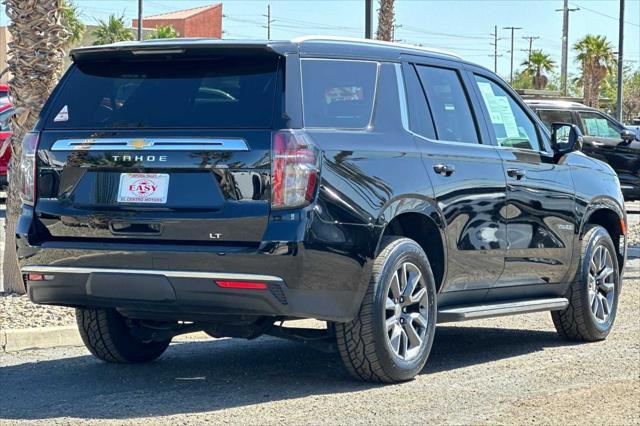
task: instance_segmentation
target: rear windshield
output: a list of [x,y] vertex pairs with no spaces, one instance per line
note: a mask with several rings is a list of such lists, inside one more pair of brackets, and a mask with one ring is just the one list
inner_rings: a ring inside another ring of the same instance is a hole
[[272,124],[278,73],[278,57],[258,57],[224,57],[163,61],[124,61],[79,63],[74,66],[57,98],[52,105],[47,118],[47,127],[56,129],[161,128],[270,128]]
[[323,60],[307,59],[302,61],[303,98],[304,110],[304,122],[306,127],[325,128],[361,129],[367,127],[371,120],[377,77],[377,63],[373,62],[342,60]]

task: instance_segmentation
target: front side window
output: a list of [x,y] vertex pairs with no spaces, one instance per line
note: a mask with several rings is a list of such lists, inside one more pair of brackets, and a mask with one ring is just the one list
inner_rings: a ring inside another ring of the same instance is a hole
[[535,124],[528,116],[520,105],[501,87],[497,84],[483,77],[475,75],[475,78],[490,118],[499,146],[503,147],[525,149],[538,151],[542,151],[540,141],[537,133]]
[[374,62],[339,60],[321,60],[307,59],[302,61],[302,76],[304,119],[305,126],[315,128],[330,128],[359,129],[366,128],[370,123],[372,115],[376,86],[378,64]]
[[614,138],[619,139],[621,129],[619,129],[609,120],[603,115],[593,112],[579,112],[580,117],[586,135],[590,136],[608,138]]
[[455,70],[425,66],[417,66],[418,73],[427,98],[428,103],[432,113],[438,140],[466,143],[479,143],[478,134],[466,94],[458,74]]
[[564,123],[573,124],[572,114],[571,111],[563,110],[539,110],[538,114],[545,125],[551,132],[552,123]]

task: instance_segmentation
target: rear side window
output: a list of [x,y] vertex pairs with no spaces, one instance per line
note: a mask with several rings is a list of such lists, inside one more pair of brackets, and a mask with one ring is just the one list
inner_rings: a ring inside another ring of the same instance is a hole
[[321,60],[307,59],[302,61],[302,74],[304,121],[306,127],[358,129],[367,127],[371,120],[376,89],[376,85],[378,64],[374,62],[353,61],[345,60]]
[[553,123],[566,123],[573,124],[572,114],[571,111],[563,110],[538,110],[538,114],[545,125],[549,129],[551,129]]
[[405,80],[408,104],[409,116],[409,124],[410,130],[419,135],[432,139],[436,139],[434,124],[427,104],[423,89],[418,78],[415,68],[409,65],[406,70]]
[[58,129],[151,128],[268,128],[272,125],[278,76],[278,57],[214,57],[198,59],[184,59],[160,62],[154,61],[136,61],[90,62],[77,64],[68,77],[62,90],[50,109],[46,127]]
[[455,70],[425,66],[417,66],[418,73],[427,97],[428,103],[432,113],[438,140],[468,143],[479,143],[478,134],[466,94],[458,74]]

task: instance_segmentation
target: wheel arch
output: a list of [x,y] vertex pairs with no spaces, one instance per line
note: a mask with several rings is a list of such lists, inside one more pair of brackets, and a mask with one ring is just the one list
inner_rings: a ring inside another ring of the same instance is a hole
[[614,200],[607,198],[601,198],[591,202],[587,207],[583,216],[579,232],[579,239],[582,239],[589,225],[599,225],[606,229],[613,241],[616,248],[619,266],[621,271],[623,269],[625,257],[624,247],[621,247],[621,238],[625,234],[626,222],[626,216],[622,207]]
[[379,235],[375,254],[379,253],[382,239],[387,236],[402,236],[413,239],[421,246],[427,255],[433,271],[436,285],[436,291],[440,291],[446,275],[446,257],[447,251],[445,233],[445,221],[434,200],[417,194],[412,194],[394,198],[390,201],[382,212],[378,222],[384,225]]

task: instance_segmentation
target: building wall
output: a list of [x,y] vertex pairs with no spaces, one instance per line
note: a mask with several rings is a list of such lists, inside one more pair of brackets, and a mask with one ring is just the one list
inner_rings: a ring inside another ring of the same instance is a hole
[[222,38],[222,4],[220,6],[206,11],[206,12],[196,15],[187,19],[185,23],[186,28],[185,35],[187,37],[191,37]]
[[[215,7],[189,17],[181,19],[173,19],[151,18],[142,20],[143,28],[148,29],[156,28],[159,26],[172,26],[178,32],[181,37],[193,37],[218,38],[222,38],[222,3]],[[138,20],[133,18],[132,28],[137,28]]]

